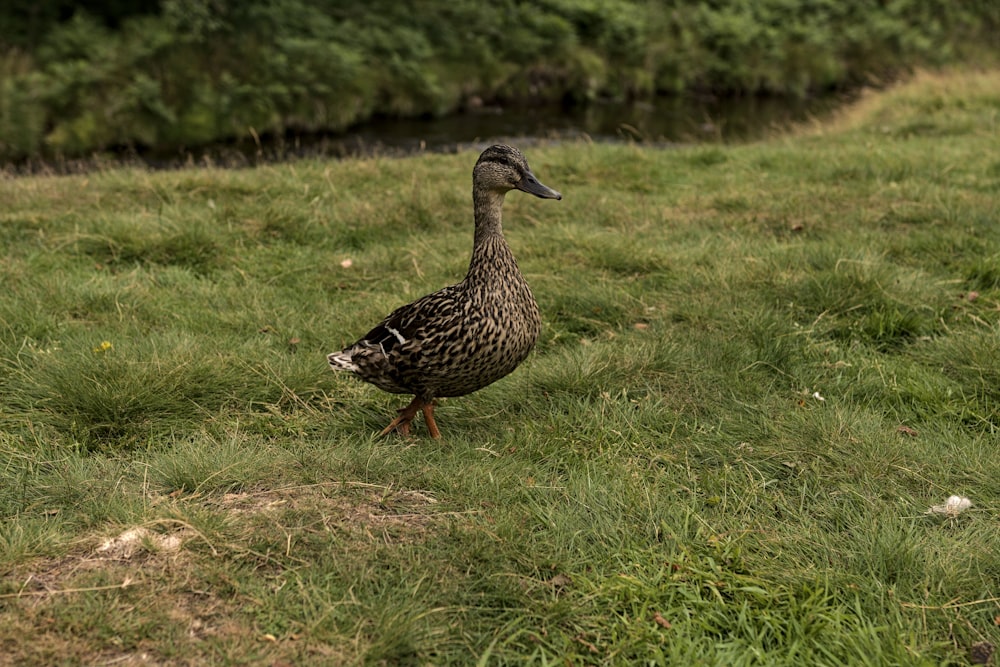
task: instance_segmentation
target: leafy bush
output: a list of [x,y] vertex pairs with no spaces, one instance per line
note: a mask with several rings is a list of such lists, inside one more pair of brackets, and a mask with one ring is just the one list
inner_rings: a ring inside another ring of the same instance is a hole
[[545,0],[535,3],[507,0],[486,4],[465,0],[424,0],[417,9],[386,0],[330,6],[317,0],[256,0],[245,4],[223,0],[161,0],[157,3],[46,3],[30,13],[19,0],[0,8],[0,59],[0,159],[15,159],[39,155],[74,155],[117,146],[178,147],[265,133],[338,130],[376,115],[437,115],[460,109],[472,99],[507,101],[519,99],[585,101],[600,97],[640,97],[695,88],[730,93],[771,93],[797,96],[890,74],[917,64],[939,64],[992,52],[991,42],[1000,26],[1000,8],[986,0],[963,3],[911,0],[875,4],[867,0],[765,0],[757,3],[705,2],[659,3],[634,0]]

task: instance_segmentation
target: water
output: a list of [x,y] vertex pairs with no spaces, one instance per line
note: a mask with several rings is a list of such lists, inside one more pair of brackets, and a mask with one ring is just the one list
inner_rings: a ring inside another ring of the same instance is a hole
[[119,163],[165,169],[199,165],[242,167],[306,157],[339,158],[360,155],[404,155],[423,151],[450,152],[503,139],[522,146],[540,140],[556,141],[586,139],[598,142],[631,141],[655,146],[682,143],[737,142],[759,139],[795,124],[823,117],[844,103],[845,98],[830,96],[798,100],[769,97],[724,98],[691,96],[663,97],[649,101],[626,103],[596,102],[584,107],[566,108],[560,105],[496,107],[486,106],[438,118],[406,119],[378,118],[342,133],[310,134],[289,133],[283,136],[260,136],[250,133],[238,140],[205,147],[167,151],[126,150],[90,160],[49,162],[43,165],[26,165],[27,171],[72,172]]
[[491,138],[506,137],[573,139],[585,136],[596,141],[633,141],[651,143],[685,143],[746,141],[760,138],[791,125],[827,115],[841,104],[840,100],[828,97],[799,101],[758,97],[728,98],[706,98],[660,98],[647,102],[621,103],[595,103],[586,107],[567,109],[557,105],[514,108],[486,108],[436,119],[376,120],[338,139],[346,146],[375,146],[407,150],[431,149],[438,150],[457,144],[482,142]]
[[595,103],[588,106],[567,109],[559,105],[511,107],[485,107],[438,118],[412,119],[376,119],[343,134],[278,138],[258,143],[246,141],[233,146],[248,160],[271,160],[294,156],[345,156],[376,153],[404,154],[422,151],[453,151],[470,144],[477,145],[504,138],[522,143],[540,139],[553,140],[633,141],[642,143],[659,144],[747,141],[762,138],[793,125],[826,116],[843,103],[843,98],[828,97],[801,100],[761,97],[724,98],[666,97],[646,102],[622,103]]

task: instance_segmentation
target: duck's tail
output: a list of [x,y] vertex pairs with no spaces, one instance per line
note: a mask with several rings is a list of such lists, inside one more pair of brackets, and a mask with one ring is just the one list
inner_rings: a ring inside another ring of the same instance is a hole
[[352,358],[352,353],[348,350],[332,353],[327,356],[328,361],[332,369],[338,371],[358,372],[358,368]]

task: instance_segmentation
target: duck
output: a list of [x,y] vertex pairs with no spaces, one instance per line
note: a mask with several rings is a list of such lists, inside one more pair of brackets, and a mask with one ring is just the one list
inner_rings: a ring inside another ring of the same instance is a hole
[[474,238],[469,268],[463,280],[397,308],[356,342],[326,357],[332,370],[348,372],[386,392],[413,395],[412,401],[379,433],[382,437],[394,431],[408,437],[415,417],[420,412],[431,438],[442,437],[433,415],[437,399],[467,395],[489,385],[513,372],[528,357],[541,331],[541,316],[532,292],[502,231],[502,210],[506,194],[514,189],[545,199],[562,200],[562,194],[538,181],[520,149],[499,143],[483,150],[473,169]]

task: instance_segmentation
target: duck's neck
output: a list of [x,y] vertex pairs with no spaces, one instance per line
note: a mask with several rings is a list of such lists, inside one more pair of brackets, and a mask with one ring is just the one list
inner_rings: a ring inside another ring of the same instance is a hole
[[497,276],[497,271],[493,270],[498,265],[512,265],[516,269],[516,262],[502,232],[502,218],[501,213],[504,200],[504,194],[491,191],[474,191],[475,232],[473,249],[468,273],[466,277],[466,283],[480,283]]
[[474,189],[473,193],[475,224],[475,245],[479,245],[481,239],[496,236],[502,236],[502,211],[505,195],[491,190],[478,190]]

